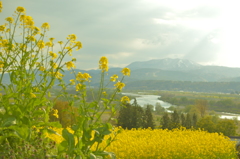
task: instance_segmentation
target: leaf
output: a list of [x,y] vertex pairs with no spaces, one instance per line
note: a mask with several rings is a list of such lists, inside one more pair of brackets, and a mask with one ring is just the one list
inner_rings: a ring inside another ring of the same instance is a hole
[[74,150],[75,143],[74,136],[73,134],[69,133],[67,129],[63,129],[62,131],[62,135],[63,137],[67,142],[70,153],[71,152]]
[[21,138],[27,140],[27,139],[29,136],[29,128],[27,126],[23,125],[21,127],[17,126],[14,126],[14,129],[17,135]]
[[96,156],[92,153],[90,153],[90,159],[96,159]]
[[10,117],[4,118],[3,122],[2,127],[6,127],[16,124],[16,118],[14,117],[8,116]]

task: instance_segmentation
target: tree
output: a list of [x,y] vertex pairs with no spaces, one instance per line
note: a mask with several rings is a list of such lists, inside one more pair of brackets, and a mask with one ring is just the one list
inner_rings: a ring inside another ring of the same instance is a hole
[[226,119],[222,119],[219,121],[218,122],[216,126],[216,131],[219,132],[220,132],[227,136],[231,136],[236,135],[237,126],[236,125],[234,120]]
[[198,126],[197,125],[198,118],[196,113],[194,113],[192,117],[192,126],[194,127]]
[[155,106],[155,112],[158,114],[163,114],[165,112],[165,108],[161,106],[161,104],[157,102]]
[[119,112],[118,120],[118,124],[116,125],[120,126],[125,129],[126,128],[131,129],[132,127],[132,123],[131,118],[132,114],[131,109],[132,105],[128,103],[124,105],[125,106],[121,108]]
[[162,125],[162,129],[169,129],[169,128],[171,121],[170,116],[169,118],[169,113],[167,112],[165,112],[162,117],[161,123],[160,124]]
[[186,119],[184,114],[182,112],[181,117],[181,125],[184,127],[186,127]]
[[151,108],[151,105],[147,105],[147,107],[145,111],[145,113],[144,120],[145,118],[144,128],[149,128],[150,126],[153,130],[155,126],[153,119]]
[[180,118],[178,113],[175,109],[174,111],[171,115],[171,124],[170,129],[179,128],[180,126]]
[[196,108],[199,110],[201,117],[204,117],[205,113],[206,115],[207,107],[207,100],[199,99],[198,98],[195,102]]
[[211,133],[212,132],[216,132],[216,124],[212,121],[212,117],[210,116],[205,116],[205,117],[200,119],[197,123],[197,127],[205,130]]
[[191,116],[188,112],[186,116],[186,121],[184,126],[188,129],[190,129],[193,125],[192,118],[191,120]]
[[125,107],[122,107],[119,112],[118,121],[117,125],[120,126],[125,129],[127,128],[128,129],[144,127],[145,119],[145,115],[142,107],[140,106],[136,103],[133,105],[132,105],[128,103],[128,104],[125,105]]

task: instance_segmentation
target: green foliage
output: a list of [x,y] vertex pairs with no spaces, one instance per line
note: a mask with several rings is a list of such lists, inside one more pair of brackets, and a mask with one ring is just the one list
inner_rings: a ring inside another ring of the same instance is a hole
[[197,123],[197,127],[205,130],[209,132],[218,132],[224,134],[222,135],[231,136],[237,135],[236,134],[237,127],[236,124],[234,120],[226,119],[221,119],[215,120],[213,116],[205,116],[205,117],[200,119]]
[[[62,127],[67,128],[65,127],[70,127],[74,124],[76,123],[76,119],[78,114],[77,111],[78,113],[78,108],[74,107],[71,107],[69,104],[69,102],[58,100],[54,103],[53,110],[52,110],[49,115],[50,115],[50,121],[55,121],[53,122],[59,121],[62,126]],[[57,117],[52,114],[54,114],[54,110],[58,110],[58,119]]]
[[143,108],[135,103],[133,105],[129,104],[127,104],[123,107],[121,108],[119,112],[118,121],[117,125],[120,126],[125,129],[139,128],[144,127],[145,118],[144,117],[144,112]]
[[[65,43],[61,41],[54,43],[54,38],[50,38],[46,40],[46,33],[50,26],[48,23],[43,23],[41,29],[35,26],[32,16],[27,16],[23,7],[18,7],[15,12],[13,17],[6,18],[7,23],[0,26],[0,90],[2,93],[0,95],[0,136],[1,154],[8,157],[19,158],[32,158],[36,157],[45,158],[49,157],[64,158],[102,158],[109,156],[115,156],[110,152],[105,152],[106,147],[116,138],[114,137],[105,138],[115,129],[110,123],[116,113],[116,106],[118,101],[115,98],[125,85],[123,82],[125,76],[130,76],[130,70],[127,68],[122,69],[123,77],[117,82],[118,75],[112,76],[106,85],[105,80],[105,76],[108,70],[108,59],[102,56],[98,64],[101,70],[100,81],[100,85],[97,93],[92,93],[93,97],[89,99],[89,95],[87,92],[91,76],[87,73],[76,72],[74,71],[76,59],[72,57],[71,61],[65,62],[66,55],[72,56],[73,49],[79,50],[83,47],[80,41],[76,41],[77,37],[73,34],[69,35]],[[57,133],[52,129],[63,126],[62,135],[63,141],[55,146],[46,136]],[[63,79],[64,67],[71,71],[74,76],[67,85]],[[58,93],[55,99],[51,100],[51,90],[55,84],[58,84]],[[104,112],[111,112],[107,122],[102,122],[101,118]],[[114,87],[109,95],[106,92],[106,86],[113,83]],[[76,91],[72,94],[68,93],[67,87],[74,87]],[[100,148],[99,145],[106,139],[108,144],[104,148]],[[3,84],[4,77],[9,77],[9,84]],[[97,144],[96,149],[91,149],[93,144]],[[129,101],[126,96],[122,102]],[[64,102],[56,99],[59,98],[64,99]],[[37,130],[42,133],[36,135]],[[112,133],[116,136],[119,132]],[[60,48],[60,51],[55,49]],[[56,45],[60,47],[54,47]]]
[[144,128],[149,128],[149,127],[153,129],[154,129],[155,125],[153,119],[152,110],[151,105],[147,105],[147,107],[145,111],[144,120]]
[[160,103],[156,103],[155,108],[155,113],[160,115],[161,114],[162,114],[166,111],[164,107],[162,107]]

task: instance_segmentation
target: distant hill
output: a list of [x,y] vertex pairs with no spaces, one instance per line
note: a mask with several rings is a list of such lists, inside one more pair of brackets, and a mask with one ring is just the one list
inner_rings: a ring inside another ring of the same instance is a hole
[[[196,84],[201,88],[202,83],[210,82],[212,86],[204,85],[204,89],[208,87],[208,91],[214,90],[217,91],[221,90],[234,91],[239,91],[238,86],[234,87],[234,85],[238,85],[240,81],[240,68],[233,68],[221,66],[205,66],[189,60],[183,59],[172,59],[168,58],[166,59],[158,59],[146,61],[138,62],[134,62],[126,66],[131,69],[131,76],[124,79],[124,81],[126,84],[126,88],[137,88],[156,89],[160,89],[160,85],[159,82],[165,81],[169,81],[169,83],[165,83],[168,88],[171,89],[183,90],[185,84],[191,91],[198,90]],[[88,73],[92,76],[91,83],[92,86],[98,86],[100,81],[101,75],[101,70],[85,70],[75,69],[76,73],[80,72],[84,73],[84,72]],[[105,82],[108,82],[110,78],[113,74],[118,74],[120,80],[123,76],[121,72],[122,68],[110,68],[108,72],[105,76]],[[62,72],[65,76],[63,78],[65,83],[69,83],[69,79],[74,79],[74,74],[70,73],[73,71],[64,70],[66,71]],[[5,76],[2,83],[9,83],[9,76]],[[220,89],[214,88],[214,84],[218,88],[223,83],[225,88]],[[108,87],[113,87],[114,84],[109,84]],[[229,82],[232,84],[224,84],[225,82]],[[190,86],[189,82],[195,83]],[[161,88],[165,88],[162,85]],[[180,81],[178,83],[175,81]],[[188,82],[184,83],[181,82]],[[176,83],[170,83],[174,82]]]
[[167,58],[165,59],[156,59],[147,61],[135,62],[132,63],[125,67],[131,68],[129,69],[133,70],[145,68],[161,69],[164,70],[173,70],[177,71],[182,70],[186,71],[187,70],[192,70],[199,69],[203,66],[195,62],[189,60],[183,59],[175,59]]

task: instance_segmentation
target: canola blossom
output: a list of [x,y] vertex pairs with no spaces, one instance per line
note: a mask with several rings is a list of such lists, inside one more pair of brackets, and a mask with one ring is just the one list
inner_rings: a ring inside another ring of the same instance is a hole
[[114,74],[114,75],[110,77],[110,81],[114,82],[118,79],[118,75]]
[[129,68],[123,68],[121,72],[122,72],[124,76],[130,76],[130,72],[131,72]]
[[103,72],[107,72],[108,70],[108,61],[107,57],[104,56],[100,58],[99,63],[99,69],[103,70],[101,71]]
[[24,12],[25,12],[25,8],[23,7],[19,7],[21,6],[17,7],[16,11],[17,9],[17,12],[21,12],[19,13]]
[[116,89],[122,90],[123,87],[125,87],[125,84],[121,82],[117,82],[114,86],[116,87]]
[[124,96],[121,98],[121,102],[124,103],[129,103],[130,101],[129,97],[128,96]]
[[[109,147],[106,148],[106,151],[115,153],[117,159],[139,159],[137,158],[145,159],[208,159],[212,158],[231,159],[236,159],[236,152],[235,147],[236,141],[232,141],[227,137],[217,133],[209,133],[205,131],[185,129],[185,128],[171,130],[155,129],[154,130],[150,129],[141,129],[123,130],[116,136],[115,141],[112,142]],[[61,143],[65,139],[61,136],[62,132],[62,128],[53,128],[58,134],[47,134],[46,136],[53,140],[57,143]],[[110,136],[106,136],[105,140],[99,146],[104,149],[107,144],[107,139],[111,136],[113,139],[114,135],[113,132]],[[97,147],[94,145],[91,150],[93,150]],[[71,133],[74,131],[68,128]],[[91,134],[92,138],[94,138],[94,134]],[[114,132],[120,129],[116,128]]]
[[[204,131],[196,130],[183,129],[167,130],[157,129],[153,130],[149,129],[140,129],[138,130],[134,129],[132,130],[125,130],[117,135],[116,141],[112,142],[110,146],[106,148],[106,151],[115,153],[118,159],[135,159],[139,158],[144,159],[204,159],[216,158],[227,159],[235,159],[236,155],[235,144],[237,143],[234,141],[230,141],[230,139],[222,135],[215,133],[209,133]],[[102,148],[106,145],[103,141]]]

